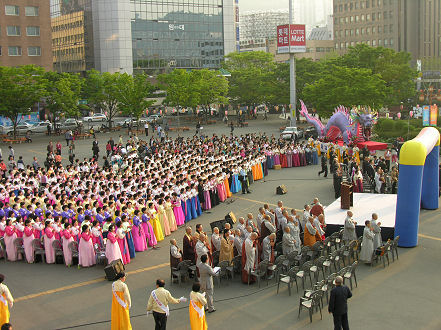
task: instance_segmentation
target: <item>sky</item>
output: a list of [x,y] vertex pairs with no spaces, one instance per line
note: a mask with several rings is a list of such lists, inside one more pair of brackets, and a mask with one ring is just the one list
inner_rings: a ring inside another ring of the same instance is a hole
[[283,9],[288,10],[289,6],[289,4],[288,0],[239,0],[239,8],[241,12],[251,11],[264,10],[278,10]]

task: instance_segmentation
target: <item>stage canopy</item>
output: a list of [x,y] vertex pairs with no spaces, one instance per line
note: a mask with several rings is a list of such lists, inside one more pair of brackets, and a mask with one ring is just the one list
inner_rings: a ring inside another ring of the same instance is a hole
[[388,148],[388,144],[386,143],[371,141],[367,141],[363,142],[357,143],[358,148],[362,149],[366,146],[367,146],[369,150],[384,150]]

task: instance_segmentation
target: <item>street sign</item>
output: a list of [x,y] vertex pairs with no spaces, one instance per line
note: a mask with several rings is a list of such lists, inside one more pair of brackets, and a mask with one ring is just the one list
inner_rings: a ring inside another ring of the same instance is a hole
[[278,53],[289,53],[289,25],[287,24],[285,25],[281,25],[277,27],[277,49]]
[[299,24],[291,24],[289,33],[290,37],[289,42],[290,53],[295,53],[306,52],[306,36],[305,25]]

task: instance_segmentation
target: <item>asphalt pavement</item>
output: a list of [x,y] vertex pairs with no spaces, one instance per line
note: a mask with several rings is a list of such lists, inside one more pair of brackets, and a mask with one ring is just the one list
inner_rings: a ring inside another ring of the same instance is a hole
[[[351,329],[441,329],[441,315],[439,311],[439,299],[441,290],[438,280],[441,269],[441,228],[439,211],[421,211],[419,246],[409,249],[399,249],[399,259],[384,268],[381,264],[370,267],[363,264],[357,268],[358,287],[354,287],[353,296],[349,301],[349,321]],[[11,321],[16,329],[110,329],[111,298],[111,283],[104,279],[103,265],[85,269],[68,268],[63,265],[29,264],[22,262],[11,263],[0,260],[0,273],[6,274],[6,282],[17,301],[11,311]],[[332,316],[327,313],[326,298],[322,321],[319,313],[315,313],[311,324],[307,311],[303,309],[298,319],[299,297],[303,292],[294,288],[292,296],[288,295],[286,286],[281,286],[280,293],[276,294],[275,279],[267,283],[263,281],[260,288],[255,284],[248,286],[241,283],[237,275],[233,280],[223,281],[215,286],[215,313],[207,315],[208,328],[216,329],[333,329]],[[320,166],[303,167],[270,171],[265,181],[256,181],[250,188],[253,192],[247,195],[237,194],[227,203],[223,203],[189,223],[193,227],[200,222],[209,233],[209,222],[222,219],[230,210],[238,217],[251,212],[256,216],[260,206],[265,202],[275,204],[281,199],[287,207],[302,209],[305,203],[309,203],[317,196],[325,206],[333,202],[332,180],[316,176]],[[180,228],[159,244],[160,249],[137,253],[135,258],[126,268],[128,275],[127,283],[131,292],[132,299],[131,320],[133,329],[154,329],[153,317],[145,315],[147,300],[157,278],[165,278],[167,287],[175,297],[188,296],[191,290],[191,282],[187,281],[179,285],[170,283],[169,257],[169,239],[176,238],[181,247],[184,229]],[[35,154],[43,164],[48,137],[37,137],[32,144],[13,145],[17,156],[22,154],[26,162],[30,162]],[[244,134],[248,132],[264,132],[278,136],[278,128],[285,124],[277,118],[272,118],[268,121],[249,121],[249,128],[235,128],[235,134]],[[190,329],[187,303],[171,306],[171,312],[168,322],[168,329]],[[92,140],[79,140],[76,148],[78,157],[91,157]],[[229,128],[222,124],[204,126],[204,134],[229,134]],[[106,141],[111,137],[111,133],[98,135],[103,156]],[[283,183],[288,187],[288,194],[281,196],[275,194],[276,187]],[[127,139],[127,131],[112,133],[114,140],[122,133]],[[194,126],[192,131],[180,134],[186,136],[194,134]],[[63,144],[63,156],[67,159],[67,150]],[[7,148],[2,146],[4,156]]]

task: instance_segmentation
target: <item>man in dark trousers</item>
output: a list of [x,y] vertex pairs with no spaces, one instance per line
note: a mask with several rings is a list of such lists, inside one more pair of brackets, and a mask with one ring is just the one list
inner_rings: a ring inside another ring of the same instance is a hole
[[328,308],[329,313],[333,313],[334,327],[335,330],[349,330],[347,310],[347,299],[352,297],[352,293],[348,287],[342,284],[344,279],[340,276],[337,276],[335,280],[336,287],[331,290],[330,298]]
[[321,159],[321,170],[322,171],[318,172],[319,177],[321,173],[324,173],[324,177],[327,177],[328,171],[326,156],[325,154],[322,154]]

